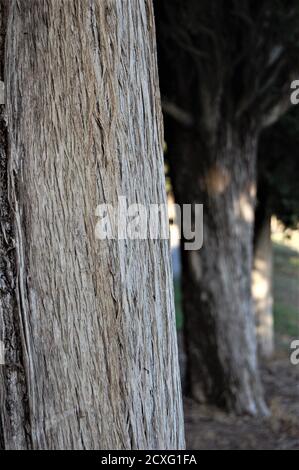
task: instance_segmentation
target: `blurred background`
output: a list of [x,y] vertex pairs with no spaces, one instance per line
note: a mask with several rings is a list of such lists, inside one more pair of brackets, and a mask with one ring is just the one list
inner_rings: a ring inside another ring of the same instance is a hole
[[[299,366],[291,362],[292,342],[299,339],[299,109],[297,104],[299,77],[299,3],[294,1],[156,0],[155,5],[159,71],[165,131],[165,171],[168,197],[176,313],[182,383],[185,400],[185,414],[187,447],[193,449],[299,449]],[[173,204],[204,204],[204,243],[201,250],[192,252],[183,249],[184,236],[177,225]]]

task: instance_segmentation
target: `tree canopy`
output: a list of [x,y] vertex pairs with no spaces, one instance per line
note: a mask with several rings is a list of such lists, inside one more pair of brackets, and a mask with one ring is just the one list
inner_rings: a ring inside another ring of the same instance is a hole
[[295,106],[291,108],[289,112],[275,124],[267,129],[265,129],[260,138],[258,160],[258,204],[262,197],[262,193],[266,195],[267,203],[272,214],[277,216],[287,227],[295,227],[299,222],[299,186],[298,182],[299,172],[299,157],[298,153],[299,145],[299,108]]
[[[286,111],[289,105],[289,89],[291,81],[299,67],[299,6],[297,1],[274,0],[239,1],[209,0],[193,1],[173,0],[156,3],[159,32],[165,46],[160,56],[167,55],[167,62],[173,70],[173,76],[181,76],[181,83],[174,83],[173,79],[165,86],[162,79],[162,90],[167,89],[167,96],[164,96],[164,109],[186,125],[191,125],[193,120],[211,135],[222,120],[228,119],[232,122],[241,123],[245,126],[263,127],[271,124]],[[194,84],[197,92],[186,94],[185,89],[194,89]],[[174,73],[183,66],[185,74]],[[182,114],[175,110],[174,105],[181,107]],[[164,79],[168,80],[171,69]]]

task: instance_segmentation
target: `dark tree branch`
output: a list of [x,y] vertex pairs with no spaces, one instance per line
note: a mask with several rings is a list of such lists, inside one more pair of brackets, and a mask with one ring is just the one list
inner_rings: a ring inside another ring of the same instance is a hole
[[162,99],[162,107],[163,111],[176,121],[182,125],[184,127],[188,128],[192,128],[194,125],[194,121],[192,115],[178,107],[176,104],[171,102],[164,99]]

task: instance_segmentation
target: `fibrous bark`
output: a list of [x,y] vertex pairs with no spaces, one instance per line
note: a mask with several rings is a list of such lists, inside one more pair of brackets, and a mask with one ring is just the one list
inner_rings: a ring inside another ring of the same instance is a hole
[[95,236],[95,208],[103,202],[117,206],[118,196],[126,196],[129,203],[165,203],[162,149],[162,127],[157,76],[152,1],[69,0],[12,0],[5,5],[9,8],[5,57],[6,119],[1,114],[1,259],[0,338],[6,342],[6,365],[1,367],[1,399],[0,422],[1,446],[7,449],[105,449],[182,448],[184,444],[182,411],[168,242],[164,240],[97,240]]

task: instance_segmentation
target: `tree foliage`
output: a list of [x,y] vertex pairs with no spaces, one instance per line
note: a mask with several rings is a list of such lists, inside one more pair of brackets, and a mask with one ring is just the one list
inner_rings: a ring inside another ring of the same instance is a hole
[[299,145],[299,107],[293,107],[290,111],[275,124],[267,129],[263,132],[260,139],[258,161],[258,204],[262,199],[262,193],[267,195],[267,203],[272,214],[276,215],[287,227],[295,227],[299,222],[299,186],[298,182],[299,174],[299,157],[298,153]]
[[[156,2],[156,15],[159,16],[158,26],[163,46],[159,56],[167,55],[167,64],[171,64],[172,70],[168,70],[167,78],[162,77],[162,90],[167,88],[167,94],[164,98],[164,110],[187,126],[194,122],[211,137],[221,122],[228,119],[232,123],[248,127],[253,126],[259,128],[272,124],[289,107],[289,85],[299,67],[299,3],[294,0],[237,0],[191,0],[187,2],[183,0],[160,1]],[[172,79],[166,86],[163,81],[171,76],[182,76],[181,83],[176,83]],[[197,89],[197,94],[191,94],[186,98],[185,89]],[[174,73],[178,67],[183,67],[185,75]]]

